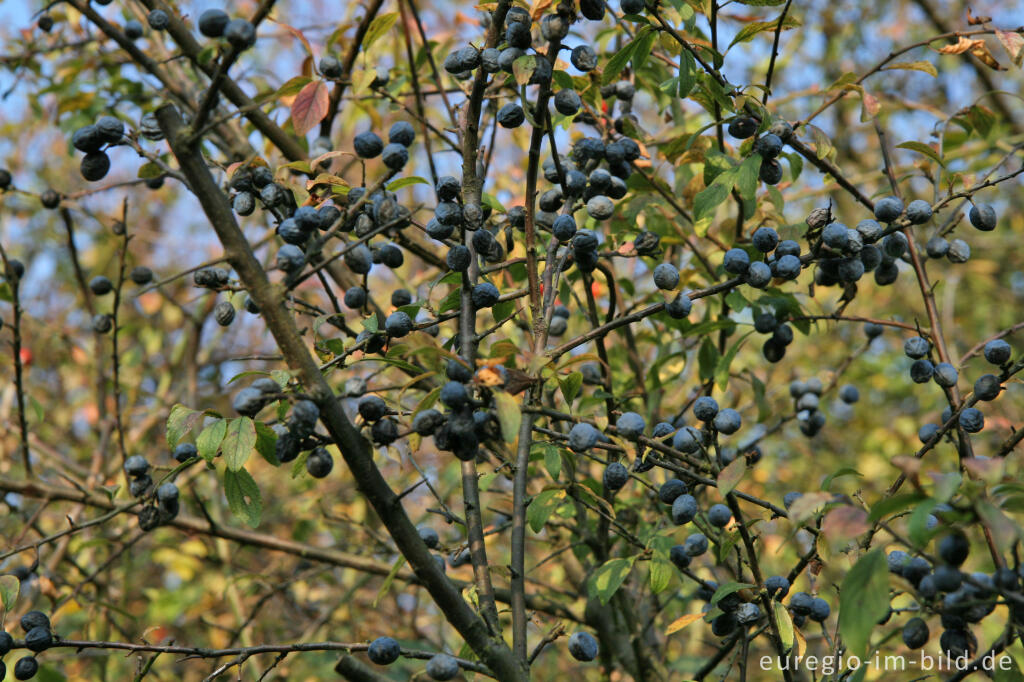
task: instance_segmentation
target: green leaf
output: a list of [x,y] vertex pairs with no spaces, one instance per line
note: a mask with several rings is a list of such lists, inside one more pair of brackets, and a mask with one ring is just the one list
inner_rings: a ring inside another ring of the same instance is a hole
[[551,489],[543,491],[534,497],[527,508],[526,519],[534,533],[539,533],[543,528],[550,516],[560,504],[565,495],[564,490],[554,489]]
[[[737,165],[737,161],[726,154],[709,150],[705,155],[705,160],[702,171],[702,174],[705,186],[708,187],[715,183],[721,184],[731,189],[735,182],[735,175],[731,173]],[[724,173],[731,172],[726,177],[719,179]]]
[[169,447],[172,449],[177,445],[185,434],[193,427],[201,412],[198,412],[179,403],[173,406],[167,421],[166,432],[166,439]]
[[696,75],[696,63],[694,58],[689,51],[683,50],[680,59],[680,67],[678,80],[679,84],[678,97],[685,98],[691,93],[697,82]]
[[785,651],[792,649],[794,642],[794,629],[792,621],[788,611],[784,605],[778,601],[773,601],[773,612],[779,635]]
[[931,62],[925,61],[916,61],[912,62],[895,62],[887,65],[881,70],[915,70],[927,73],[933,77],[937,77],[938,73],[936,68]]
[[582,385],[583,377],[581,372],[575,371],[568,375],[565,379],[558,377],[558,382],[563,396],[568,404],[571,404],[578,394]]
[[16,576],[8,574],[0,576],[0,599],[5,611],[9,612],[12,610],[20,591],[20,581]]
[[906,493],[881,500],[872,507],[868,517],[868,522],[874,522],[896,512],[901,511],[922,500],[927,498],[919,493]]
[[311,77],[303,76],[296,76],[284,83],[275,93],[275,98],[294,96],[298,94],[306,85],[312,81]]
[[362,325],[364,329],[372,334],[378,333],[379,329],[379,323],[376,315],[372,315],[362,320]]
[[760,155],[756,154],[751,154],[742,163],[738,168],[735,186],[741,197],[745,200],[754,200],[759,181],[759,174],[762,160]]
[[709,337],[706,335],[698,352],[698,368],[701,379],[705,381],[712,379],[719,359],[719,352]]
[[204,65],[208,64],[213,58],[217,51],[217,45],[215,41],[202,49],[196,56],[196,60],[199,64]]
[[430,185],[429,181],[421,177],[415,176],[407,176],[409,177],[400,178],[393,181],[386,186],[389,191],[394,191],[406,187],[421,184],[425,184]]
[[[301,173],[310,174],[312,171],[309,161],[305,160],[300,160],[278,166],[278,170],[285,169],[294,170]],[[335,188],[335,190],[344,189],[347,194],[348,186],[340,186]]]
[[811,135],[813,142],[815,155],[820,159],[831,158],[836,152],[835,148],[827,134],[821,129],[813,125],[809,125],[805,128]]
[[650,563],[650,573],[649,578],[652,592],[656,594],[665,590],[668,586],[673,573],[673,566],[670,562],[655,558]]
[[719,472],[717,479],[717,486],[720,494],[724,496],[729,494],[739,482],[745,473],[746,467],[746,458],[738,455],[733,461]]
[[455,288],[442,299],[438,306],[438,311],[440,315],[450,310],[453,310],[459,307],[461,294],[461,288]]
[[631,64],[634,71],[638,71],[646,62],[651,52],[654,42],[657,38],[658,34],[652,30],[645,32],[641,30],[636,39],[637,44],[631,57]]
[[649,27],[644,27],[635,39],[631,41],[624,46],[614,55],[609,60],[604,69],[602,76],[602,85],[606,85],[618,79],[619,75],[632,57],[637,47],[637,40]]
[[718,542],[714,549],[717,561],[724,564],[736,545],[741,539],[739,532],[734,532],[730,533],[723,533],[720,537]]
[[938,504],[937,500],[929,499],[919,504],[911,515],[907,523],[909,540],[917,547],[922,547],[927,544],[933,533],[927,527],[927,523],[928,517]]
[[602,604],[606,604],[626,579],[634,564],[635,557],[615,558],[606,562],[593,573],[588,583],[588,590],[591,596],[596,596]]
[[766,420],[770,413],[770,409],[766,399],[766,388],[764,383],[759,379],[751,374],[750,378],[754,395],[755,402],[758,408],[758,414],[757,421],[762,422]]
[[256,444],[257,439],[256,430],[252,419],[248,417],[239,417],[232,420],[228,423],[225,436],[221,444],[221,449],[228,469],[232,471],[238,471],[243,468]]
[[389,31],[395,23],[398,17],[397,13],[392,12],[376,16],[371,23],[364,36],[362,42],[362,47],[363,51],[368,50],[378,39]]
[[917,152],[931,159],[941,166],[946,167],[936,151],[930,145],[915,141],[908,141],[896,145],[897,148],[909,149]]
[[867,652],[871,632],[877,623],[889,610],[889,595],[887,562],[883,550],[875,549],[862,556],[844,578],[840,593],[839,630],[851,654],[861,656]]
[[212,461],[216,455],[227,431],[227,420],[222,419],[218,419],[203,429],[196,440],[196,447],[199,455],[208,461]]
[[952,472],[945,474],[933,474],[933,479],[935,484],[932,496],[938,503],[947,503],[959,489],[962,483],[962,475],[958,472]]
[[798,179],[802,172],[804,163],[802,158],[799,154],[793,153],[785,153],[783,155],[789,163],[791,179],[795,182]]
[[30,406],[34,412],[35,420],[38,424],[44,422],[45,412],[41,403],[34,396],[28,395]]
[[38,682],[67,682],[67,677],[63,672],[46,664],[41,664],[34,679]]
[[293,461],[290,476],[293,480],[299,477],[305,472],[305,464],[310,451],[305,451],[300,453],[298,457]]
[[556,446],[549,444],[545,444],[543,454],[545,467],[553,479],[557,480],[560,476],[562,463],[561,452]]
[[721,599],[742,589],[746,589],[756,587],[751,584],[739,582],[728,582],[718,587],[712,597],[710,603],[713,605],[717,604]]
[[258,486],[250,474],[244,469],[237,470],[225,469],[224,474],[224,491],[228,501],[231,512],[238,518],[254,529],[259,525],[263,507],[262,498]]
[[750,306],[750,303],[738,289],[734,289],[726,295],[725,300],[726,304],[733,310],[739,312]]
[[734,343],[718,361],[715,372],[715,380],[720,390],[725,390],[728,384],[730,366],[738,351],[745,341],[754,331],[752,330],[744,335]]
[[[774,32],[779,24],[778,17],[769,21],[753,22],[747,23],[735,36],[729,46],[730,48],[737,43],[747,42],[760,33],[767,31]],[[797,18],[787,14],[782,23],[783,30],[800,26],[801,22]]]
[[141,179],[151,179],[161,177],[163,174],[163,169],[156,163],[151,161],[140,166],[137,172],[137,177]]
[[713,214],[714,210],[729,196],[731,187],[715,182],[710,186],[701,191],[695,196],[694,203],[694,220],[700,220]]
[[501,428],[503,438],[507,443],[512,443],[516,440],[521,422],[522,416],[519,405],[514,397],[509,393],[502,391],[498,391],[493,393],[498,418]]
[[574,89],[575,85],[572,76],[563,70],[554,70],[552,76],[553,83],[560,89]]
[[498,323],[508,318],[515,310],[515,301],[499,301],[493,305],[491,309],[494,322]]
[[496,197],[484,191],[481,195],[481,200],[484,205],[489,207],[496,211],[503,213],[507,213],[506,209]]
[[390,571],[378,592],[372,606],[376,609],[382,598],[388,593],[393,582],[398,573],[406,562],[405,557],[400,555],[394,563]]
[[1009,547],[1018,542],[1022,534],[1019,526],[990,501],[982,499],[975,502],[975,510],[983,523],[991,532],[996,547]]
[[853,476],[862,477],[862,475],[855,469],[848,467],[843,467],[829,474],[823,481],[820,488],[823,491],[829,491],[832,482],[836,479],[841,477],[853,475]]
[[277,460],[276,449],[277,434],[272,429],[262,422],[255,422],[257,438],[255,448],[266,461],[276,467],[281,463]]
[[526,85],[532,76],[536,68],[536,57],[532,55],[524,55],[516,59],[513,63],[513,73],[516,83],[521,86]]

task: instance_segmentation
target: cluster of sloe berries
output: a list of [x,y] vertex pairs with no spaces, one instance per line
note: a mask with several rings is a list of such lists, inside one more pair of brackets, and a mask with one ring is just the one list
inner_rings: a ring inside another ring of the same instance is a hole
[[[383,636],[372,641],[367,650],[367,655],[371,662],[382,666],[391,664],[397,661],[402,654],[400,644],[391,637]],[[430,679],[441,681],[453,680],[459,673],[460,667],[458,660],[449,654],[437,653],[427,660],[426,673]]]
[[111,164],[107,151],[110,147],[121,143],[124,133],[124,123],[114,116],[106,115],[100,118],[93,124],[87,125],[75,131],[72,136],[72,145],[78,150],[85,154],[80,165],[80,171],[83,178],[88,181],[93,182],[103,179],[110,170]]
[[132,455],[125,459],[124,470],[129,479],[129,490],[132,496],[138,498],[147,498],[145,503],[138,513],[139,528],[148,531],[172,520],[179,514],[179,490],[173,482],[169,481],[158,486],[153,494],[154,483],[149,472],[151,464],[141,455]]
[[[963,531],[953,528],[937,536],[936,549],[940,563],[934,565],[922,556],[913,556],[901,550],[894,550],[887,555],[889,571],[907,580],[913,586],[917,605],[913,610],[919,614],[908,619],[902,629],[903,642],[911,649],[921,648],[929,641],[931,633],[925,618],[931,614],[939,614],[942,630],[939,642],[942,652],[948,652],[955,658],[963,655],[972,656],[977,648],[977,640],[969,625],[979,623],[994,610],[1000,598],[1009,607],[1012,619],[1018,622],[1024,614],[1024,595],[1021,590],[1021,572],[1005,566],[999,567],[992,573],[966,572],[962,568],[970,554],[970,543]],[[929,516],[928,527],[934,530],[941,522],[939,517],[955,511],[950,504],[937,506],[934,514]],[[891,609],[881,622],[887,622],[893,613]]]
[[[26,613],[20,618],[20,625],[25,633],[24,641],[20,644],[16,643],[12,636],[4,630],[0,629],[0,658],[4,656],[17,646],[26,648],[37,654],[53,646],[55,639],[49,617],[40,611],[34,610]],[[39,669],[39,663],[35,655],[27,655],[16,661],[13,671],[15,680],[28,680],[34,678]],[[4,679],[6,675],[6,664],[0,660],[0,679]]]
[[[793,133],[792,126],[784,120],[780,120],[773,123],[764,134],[757,137],[751,146],[752,153],[757,154],[761,159],[759,170],[759,179],[769,185],[776,185],[781,181],[783,174],[782,168],[778,158],[782,152],[784,144],[789,141]],[[729,135],[737,139],[747,139],[756,135],[761,126],[760,120],[751,116],[742,115],[732,119],[727,128]]]
[[[433,408],[424,409],[415,414],[412,424],[412,430],[421,436],[433,436],[435,444],[439,449],[449,451],[461,460],[470,461],[478,456],[480,443],[500,437],[500,427],[492,409],[487,409],[491,398],[489,392],[481,387],[479,399],[474,397],[473,371],[460,359],[450,359],[446,366],[446,376],[448,380],[441,388],[439,400],[447,410],[443,413]],[[505,368],[498,368],[499,374]]]

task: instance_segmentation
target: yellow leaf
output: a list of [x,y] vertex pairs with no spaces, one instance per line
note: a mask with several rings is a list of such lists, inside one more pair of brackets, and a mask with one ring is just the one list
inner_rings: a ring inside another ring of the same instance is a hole
[[355,156],[351,152],[341,151],[329,151],[318,156],[310,162],[310,167],[316,167],[322,162],[341,156]]
[[512,443],[516,440],[521,422],[522,416],[518,403],[513,396],[503,391],[496,391],[493,395],[495,400],[498,418],[501,428],[502,436],[506,442]]
[[972,40],[965,37],[961,36],[956,44],[944,46],[937,51],[942,54],[961,54],[972,49],[978,44],[983,44],[983,41],[979,40]]
[[934,77],[938,75],[936,68],[931,62],[925,61],[917,61],[913,62],[901,62],[891,63],[882,70],[915,70],[927,73]]
[[704,614],[697,613],[682,616],[671,623],[666,630],[666,635],[670,635],[680,630],[697,621],[702,620]]
[[975,46],[971,50],[971,54],[982,62],[987,66],[995,70],[1006,70],[998,62],[990,52],[987,46],[984,42],[979,40]]
[[322,173],[315,178],[307,181],[306,184],[306,189],[309,190],[318,185],[344,186],[348,187],[347,182],[342,178],[338,176],[330,174]]
[[720,494],[727,495],[731,492],[742,478],[745,472],[746,466],[746,459],[743,457],[736,457],[732,462],[721,470],[717,478],[717,484]]
[[531,11],[531,17],[533,21],[539,21],[546,9],[551,6],[553,0],[536,0]]
[[794,634],[797,644],[797,650],[796,655],[802,658],[807,648],[807,643],[805,638],[799,630],[795,628]]

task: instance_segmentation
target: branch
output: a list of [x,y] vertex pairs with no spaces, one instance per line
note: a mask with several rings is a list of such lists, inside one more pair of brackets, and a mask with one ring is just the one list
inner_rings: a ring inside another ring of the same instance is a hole
[[372,451],[367,442],[349,420],[298,331],[285,303],[281,285],[272,285],[235,221],[232,209],[211,175],[197,147],[188,144],[184,134],[187,130],[174,106],[164,105],[157,110],[157,118],[176,158],[225,250],[226,256],[255,301],[288,366],[295,371],[319,407],[321,419],[339,449],[360,489],[385,525],[400,550],[449,622],[500,680],[522,680],[522,671],[505,642],[489,637],[486,625],[473,611],[435,561],[402,507],[400,501],[373,462]]
[[[365,643],[350,643],[330,641],[316,642],[298,642],[290,644],[266,644],[247,647],[236,647],[217,649],[171,645],[139,644],[128,642],[56,639],[49,649],[72,648],[78,651],[89,649],[99,649],[120,650],[139,653],[153,653],[181,655],[187,659],[206,659],[233,656],[246,658],[263,653],[283,653],[323,651],[365,652],[370,646]],[[423,650],[401,648],[401,657],[424,660],[431,658],[437,653]],[[486,667],[478,663],[462,658],[455,657],[461,668],[490,676]],[[15,639],[12,649],[26,649],[25,641]]]
[[360,51],[365,34],[379,11],[384,0],[370,0],[363,18],[357,27],[355,33],[352,37],[345,55],[342,61],[342,75],[334,87],[330,95],[328,113],[321,123],[320,128],[320,136],[329,138],[332,126],[338,112],[339,105],[349,81],[354,63]]
[[[330,548],[319,547],[252,531],[232,527],[189,516],[180,515],[166,525],[185,532],[220,538],[243,545],[281,552],[307,560],[354,570],[383,577],[390,575],[393,568],[391,564],[377,561],[358,555]],[[44,483],[0,479],[0,491],[17,493],[32,498],[77,502],[91,507],[120,513],[138,504],[138,500],[118,506],[106,496],[87,491],[49,485]],[[582,622],[581,618],[565,607],[542,597],[534,596],[527,600],[530,609],[575,622]],[[402,569],[395,576],[398,580],[421,586],[422,582],[413,571]],[[48,537],[50,541],[99,523],[99,518]],[[505,604],[510,601],[509,590],[496,587],[496,598]],[[25,551],[39,545],[40,540],[0,556],[0,560],[15,552]],[[456,587],[462,590],[468,583],[452,580]]]
[[779,52],[779,43],[784,21],[787,14],[791,6],[792,0],[787,0],[782,12],[779,17],[774,33],[772,51],[765,81],[765,89],[763,95],[762,103],[767,104],[771,89],[771,84],[777,57]]
[[[32,474],[28,441],[28,430],[25,409],[23,370],[21,355],[21,329],[22,311],[19,298],[20,278],[13,273],[6,251],[0,242],[0,260],[3,267],[3,272],[11,290],[13,314],[12,335],[12,352],[15,371],[15,390],[18,407],[18,413],[20,437],[20,450],[26,474],[29,478]],[[12,273],[8,278],[7,273]]]
[[[479,594],[483,615],[493,633],[498,634],[501,630],[493,592],[483,533],[477,466],[474,459],[462,463],[461,467],[467,531],[475,580]],[[463,167],[462,197],[463,205],[474,204],[480,206],[485,178],[478,176],[477,163],[479,147],[479,127],[487,75],[483,69],[478,69],[474,78],[472,88],[459,128]],[[476,309],[472,300],[472,288],[478,275],[478,260],[472,242],[472,232],[463,225],[462,242],[470,252],[471,264],[462,274],[458,328],[460,357],[471,369],[475,368],[477,338],[476,333]],[[510,3],[506,0],[501,0],[492,14],[485,42],[489,48],[498,44],[500,26],[504,25],[504,18]],[[407,0],[408,8],[422,33],[422,26],[413,1]],[[512,588],[513,613],[517,600],[517,585],[513,569]],[[525,670],[525,656],[519,656],[517,651],[515,663]],[[443,87],[431,57],[431,65],[434,70],[438,88],[443,92]],[[430,57],[430,50],[424,36],[425,53]],[[449,101],[444,97],[446,107]]]
[[[228,100],[243,112],[246,118],[291,161],[301,160],[307,158],[307,154],[298,141],[270,119],[268,115],[258,108],[233,79],[226,78],[221,85],[221,91]],[[190,29],[178,18],[178,14],[161,0],[140,0],[148,10],[159,8],[167,12],[169,21],[166,31],[174,40],[183,54],[200,70],[212,79],[216,73],[216,67],[208,63],[200,63],[198,57],[203,48],[195,39]],[[71,0],[76,6],[84,4],[82,0]],[[90,8],[88,11],[95,15]]]
[[[618,317],[562,344],[549,350],[546,354],[553,360],[587,342],[606,335],[611,331],[619,327],[639,321],[664,310],[665,302],[653,304],[629,314]],[[734,278],[701,290],[690,292],[687,295],[694,300],[732,289],[742,283],[741,278]]]

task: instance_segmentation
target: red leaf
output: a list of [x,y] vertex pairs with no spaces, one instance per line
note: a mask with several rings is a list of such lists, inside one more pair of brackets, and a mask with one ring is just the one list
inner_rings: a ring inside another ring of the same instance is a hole
[[295,98],[292,104],[291,111],[294,129],[298,135],[303,136],[327,116],[329,104],[328,86],[322,81],[316,80],[305,85]]
[[270,20],[284,28],[295,37],[300,40],[310,57],[311,59],[314,54],[311,45],[301,31],[285,23],[277,21],[270,17]]
[[1000,42],[1009,55],[1013,63],[1019,67],[1024,59],[1024,39],[1019,34],[1011,32],[1006,32],[996,29],[995,33]]

